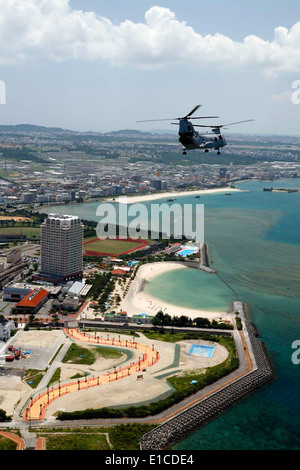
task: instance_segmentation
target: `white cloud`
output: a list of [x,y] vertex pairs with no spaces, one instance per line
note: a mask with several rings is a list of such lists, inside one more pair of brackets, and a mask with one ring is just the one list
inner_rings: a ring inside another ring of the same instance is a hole
[[247,36],[242,42],[234,41],[230,38],[221,34],[202,35],[184,22],[177,20],[174,12],[167,8],[154,6],[145,13],[145,23],[137,23],[127,20],[115,25],[108,19],[97,15],[93,12],[86,12],[70,9],[69,0],[0,0],[0,64],[14,64],[21,60],[45,58],[60,61],[71,59],[105,60],[116,66],[133,65],[139,67],[159,67],[178,64],[194,66],[199,68],[215,66],[230,67],[256,66],[270,76],[274,76],[280,72],[300,72],[300,21],[289,30],[281,26],[275,29],[273,41],[268,41],[253,35]]

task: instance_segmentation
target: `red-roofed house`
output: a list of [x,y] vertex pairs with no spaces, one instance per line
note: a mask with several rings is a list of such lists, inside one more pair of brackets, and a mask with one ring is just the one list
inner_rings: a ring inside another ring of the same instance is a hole
[[23,298],[16,306],[18,312],[33,314],[37,312],[47,300],[49,295],[48,291],[42,288],[38,288],[30,291],[30,293]]
[[122,269],[115,269],[114,270],[113,269],[111,273],[112,275],[121,276],[126,276],[128,273],[129,272]]

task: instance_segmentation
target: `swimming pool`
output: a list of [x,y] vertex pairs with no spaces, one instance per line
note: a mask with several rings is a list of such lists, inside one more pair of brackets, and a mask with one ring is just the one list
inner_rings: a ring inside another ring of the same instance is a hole
[[185,249],[176,253],[176,256],[187,256],[195,253],[196,251],[197,253],[197,249]]
[[214,346],[210,346],[193,344],[190,349],[188,354],[190,355],[197,356],[205,358],[212,358],[212,356],[214,352],[215,347]]

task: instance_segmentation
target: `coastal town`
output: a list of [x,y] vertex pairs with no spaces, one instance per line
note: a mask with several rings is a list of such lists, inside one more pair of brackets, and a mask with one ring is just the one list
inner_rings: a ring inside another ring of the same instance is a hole
[[[154,297],[145,288],[153,278],[177,270],[198,269],[210,276],[217,274],[210,266],[209,247],[192,239],[166,239],[160,234],[154,241],[150,236],[138,239],[99,239],[96,232],[97,222],[74,216],[70,208],[94,202],[117,202],[117,197],[126,195],[128,204],[159,200],[171,202],[184,195],[192,195],[196,198],[211,194],[230,195],[241,190],[234,187],[238,181],[263,180],[275,181],[279,178],[297,178],[299,169],[297,160],[247,165],[193,165],[149,164],[148,160],[131,163],[123,156],[103,163],[103,157],[95,158],[86,153],[60,148],[53,152],[48,149],[37,158],[49,159],[45,165],[27,160],[21,160],[16,172],[13,160],[19,152],[28,151],[32,144],[21,145],[20,140],[4,144],[2,148],[13,150],[10,158],[6,155],[1,182],[2,202],[0,221],[1,253],[2,262],[1,277],[0,366],[3,374],[0,383],[0,407],[5,425],[20,428],[27,440],[26,426],[56,426],[56,421],[87,418],[87,403],[91,400],[99,425],[104,423],[103,402],[109,410],[124,408],[123,414],[110,411],[112,417],[126,416],[126,408],[135,405],[136,411],[147,402],[145,415],[154,415],[150,428],[142,427],[134,445],[139,444],[141,448],[160,448],[162,441],[166,448],[190,431],[184,424],[165,440],[155,428],[163,412],[166,419],[174,406],[179,407],[175,415],[182,411],[171,389],[181,390],[181,380],[187,385],[181,396],[200,401],[204,398],[206,375],[202,370],[216,370],[216,388],[222,377],[235,388],[237,379],[252,371],[260,376],[251,383],[254,388],[273,379],[267,353],[252,333],[245,306],[233,298],[226,310],[181,307]],[[234,393],[239,397],[249,393],[247,382]],[[45,438],[35,437],[35,448],[45,447]],[[117,384],[121,378],[123,385],[121,398]],[[244,337],[243,330],[248,332],[250,340]],[[96,392],[101,385],[103,394]]]
[[0,203],[5,207],[12,208],[50,204],[64,204],[97,200],[106,197],[117,197],[121,195],[139,195],[148,194],[220,187],[251,179],[270,180],[287,177],[297,177],[300,173],[298,138],[246,136],[232,137],[232,146],[220,156],[193,151],[183,158],[177,140],[176,134],[161,134],[143,133],[136,131],[122,131],[107,134],[83,133],[43,128],[36,126],[0,126],[0,154],[2,154],[0,165]]

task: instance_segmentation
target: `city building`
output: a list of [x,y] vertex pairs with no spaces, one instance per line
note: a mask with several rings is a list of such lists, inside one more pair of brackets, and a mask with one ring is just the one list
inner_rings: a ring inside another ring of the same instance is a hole
[[71,287],[68,291],[68,296],[71,297],[85,298],[92,286],[91,284],[87,284],[77,281],[71,286]]
[[[34,284],[22,283],[16,283],[14,284],[5,286],[3,292],[3,300],[8,301],[14,302],[18,302],[28,295],[32,291],[38,287]],[[61,291],[62,288],[59,286],[42,286],[49,294],[50,297],[57,297]]]
[[72,297],[67,297],[63,300],[62,304],[62,308],[70,312],[76,312],[79,306],[79,304],[80,300],[76,297],[70,298]]
[[32,192],[27,192],[23,194],[23,201],[25,204],[32,203],[34,202],[36,198],[36,194]]
[[30,287],[21,287],[11,286],[9,285],[4,287],[3,296],[3,300],[5,301],[18,302],[20,301],[29,294],[32,290]]
[[36,288],[38,289],[31,290],[29,294],[24,297],[16,306],[18,313],[34,314],[37,313],[42,306],[47,300],[49,295],[48,291],[42,288]]
[[24,270],[26,266],[22,261],[21,254],[21,250],[15,250],[5,255],[0,255],[0,285],[4,286],[6,284]]
[[3,318],[0,318],[0,340],[5,342],[10,338],[12,330],[13,330],[16,328],[15,323],[11,320],[7,320]]
[[[27,239],[27,235],[21,233],[17,233],[17,232],[15,233],[6,233],[0,234],[0,243],[8,243],[21,242],[25,242]],[[22,233],[22,228],[21,231]]]
[[221,167],[219,171],[219,175],[220,179],[224,179],[226,178],[227,168],[225,167]]
[[55,283],[61,282],[69,280],[82,278],[83,266],[83,241],[84,227],[80,219],[77,216],[56,214],[50,213],[41,226],[41,272],[39,278],[45,280]]

